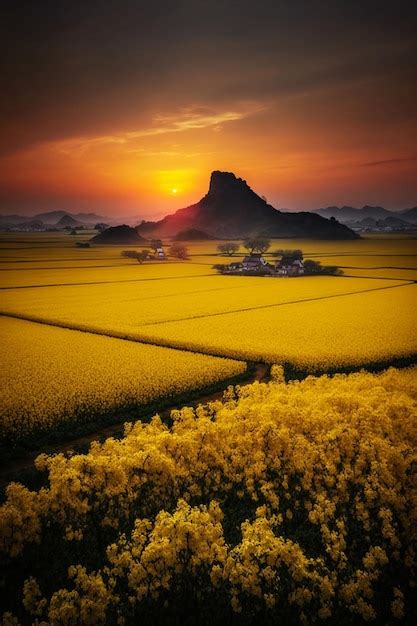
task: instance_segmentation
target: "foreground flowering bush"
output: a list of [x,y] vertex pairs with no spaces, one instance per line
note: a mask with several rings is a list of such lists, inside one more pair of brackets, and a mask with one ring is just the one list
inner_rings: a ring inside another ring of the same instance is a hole
[[174,411],[170,428],[156,416],[150,424],[127,425],[124,439],[93,444],[88,455],[38,457],[37,468],[48,473],[49,485],[35,493],[18,484],[10,484],[0,514],[0,544],[3,556],[6,623],[81,624],[189,623],[194,624],[294,624],[327,623],[354,624],[373,622],[381,624],[412,623],[416,573],[417,505],[416,476],[417,410],[417,368],[402,370],[390,369],[378,375],[365,372],[284,383],[281,368],[274,367],[272,382],[229,389],[222,402]]

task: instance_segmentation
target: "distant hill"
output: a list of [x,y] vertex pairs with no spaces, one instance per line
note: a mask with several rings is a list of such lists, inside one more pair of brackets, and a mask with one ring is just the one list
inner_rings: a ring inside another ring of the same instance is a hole
[[118,225],[120,226],[111,227],[96,235],[90,240],[90,243],[104,245],[118,245],[143,243],[145,241],[143,237],[140,236],[134,228],[126,225]]
[[141,234],[152,237],[175,236],[182,231],[192,229],[201,230],[215,237],[243,237],[251,235],[259,235],[271,237],[302,237],[324,239],[353,239],[359,237],[352,230],[334,220],[328,220],[313,213],[283,213],[274,208],[252,190],[245,181],[228,172],[213,171],[208,192],[198,203],[179,210],[157,222],[143,222],[137,229]]
[[36,220],[35,219],[24,222],[19,226],[26,228],[31,229],[41,229],[45,228],[45,224],[40,220]]
[[53,212],[42,213],[35,216],[34,215],[34,219],[40,219],[44,222],[50,224],[57,224],[63,217],[68,216],[74,219],[77,223],[82,224],[94,224],[101,221],[105,221],[104,217],[93,213],[79,213],[75,214],[65,211],[51,211]]
[[0,215],[0,227],[11,227],[19,225],[29,221],[36,220],[42,221],[45,226],[55,226],[63,217],[68,216],[75,220],[77,224],[87,226],[94,225],[98,222],[102,222],[108,219],[94,213],[78,213],[74,214],[66,211],[50,211],[52,212],[41,213],[34,216],[33,217],[14,214],[15,215]]
[[180,241],[188,241],[209,240],[213,238],[207,232],[197,229],[191,228],[191,229],[182,230],[175,235],[175,240]]
[[399,215],[401,215],[402,219],[413,222],[413,223],[417,223],[417,207],[413,207],[399,212]]
[[353,222],[347,222],[348,226],[354,229],[361,229],[365,228],[372,229],[372,228],[379,229],[388,229],[397,230],[412,229],[414,228],[413,224],[405,220],[395,216],[390,216],[383,219],[376,219],[369,217],[367,217],[361,220]]
[[379,206],[370,206],[366,205],[361,208],[358,208],[347,206],[340,207],[334,206],[319,209],[313,212],[328,219],[333,217],[342,223],[349,224],[352,222],[358,222],[367,218],[371,218],[375,220],[379,220],[393,217],[402,219],[408,222],[417,222],[417,207],[400,211],[391,211]]
[[56,226],[60,228],[65,227],[74,227],[82,225],[81,222],[78,221],[70,215],[63,215],[56,224]]

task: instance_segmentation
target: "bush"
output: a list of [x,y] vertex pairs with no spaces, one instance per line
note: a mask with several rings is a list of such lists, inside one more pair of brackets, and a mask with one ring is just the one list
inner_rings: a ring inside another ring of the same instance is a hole
[[121,256],[137,260],[140,264],[142,263],[149,258],[149,252],[146,250],[139,251],[135,251],[125,250],[127,251],[122,251]]
[[304,270],[306,275],[342,275],[343,271],[336,266],[323,266],[320,262],[308,259],[304,263]]

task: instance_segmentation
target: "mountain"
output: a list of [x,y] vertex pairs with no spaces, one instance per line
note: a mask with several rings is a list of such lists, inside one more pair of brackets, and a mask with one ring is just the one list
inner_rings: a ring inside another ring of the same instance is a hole
[[399,212],[399,215],[401,215],[401,218],[413,223],[417,223],[417,207],[413,207]]
[[348,206],[339,207],[335,206],[324,208],[313,211],[317,214],[328,219],[332,217],[343,223],[350,221],[358,221],[365,218],[382,219],[393,214],[393,212],[387,210],[382,207],[376,206],[365,206],[361,208],[356,208]]
[[113,245],[111,244],[120,245],[137,244],[146,241],[137,232],[134,228],[126,225],[118,225],[120,226],[111,227],[98,234],[91,239],[90,240],[91,243],[96,244]]
[[349,225],[354,222],[359,222],[365,219],[370,218],[376,220],[380,220],[393,217],[402,219],[410,223],[417,223],[417,207],[399,211],[391,211],[379,206],[370,206],[366,205],[361,208],[346,206],[341,207],[333,206],[312,211],[323,217],[329,218],[333,217],[342,223]]
[[94,224],[101,221],[105,221],[105,217],[92,213],[79,213],[75,214],[64,211],[50,211],[52,212],[42,213],[35,216],[34,215],[34,219],[41,219],[44,223],[53,224],[57,224],[63,217],[68,216],[74,219],[79,224]]
[[63,217],[68,216],[75,220],[80,225],[85,225],[87,226],[96,224],[98,222],[102,222],[108,219],[104,217],[93,213],[78,213],[74,214],[64,211],[50,211],[52,212],[41,213],[32,217],[13,214],[15,215],[0,215],[0,227],[6,228],[16,226],[32,220],[41,220],[45,226],[57,225],[58,223]]
[[210,235],[204,231],[192,228],[180,231],[175,235],[175,240],[180,241],[188,241],[209,240],[213,238]]
[[245,181],[228,172],[214,171],[211,175],[208,193],[197,203],[179,210],[157,222],[143,222],[136,228],[142,235],[155,237],[174,236],[181,231],[192,229],[202,230],[213,236],[222,237],[241,237],[253,235],[260,235],[270,237],[301,237],[325,239],[357,239],[357,234],[335,220],[331,221],[313,213],[283,213],[274,208],[252,190]]
[[77,221],[75,218],[70,215],[63,215],[56,224],[56,226],[61,228],[64,227],[75,227],[81,225],[81,222]]

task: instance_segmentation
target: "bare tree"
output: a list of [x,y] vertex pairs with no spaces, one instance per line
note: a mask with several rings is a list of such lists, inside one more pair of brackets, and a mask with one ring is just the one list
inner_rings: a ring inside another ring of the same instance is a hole
[[231,256],[239,250],[239,244],[234,242],[227,242],[218,245],[217,248],[220,253],[225,254],[229,256]]
[[188,251],[187,247],[183,245],[178,243],[175,243],[170,246],[169,251],[169,256],[184,260],[189,258],[188,255]]

